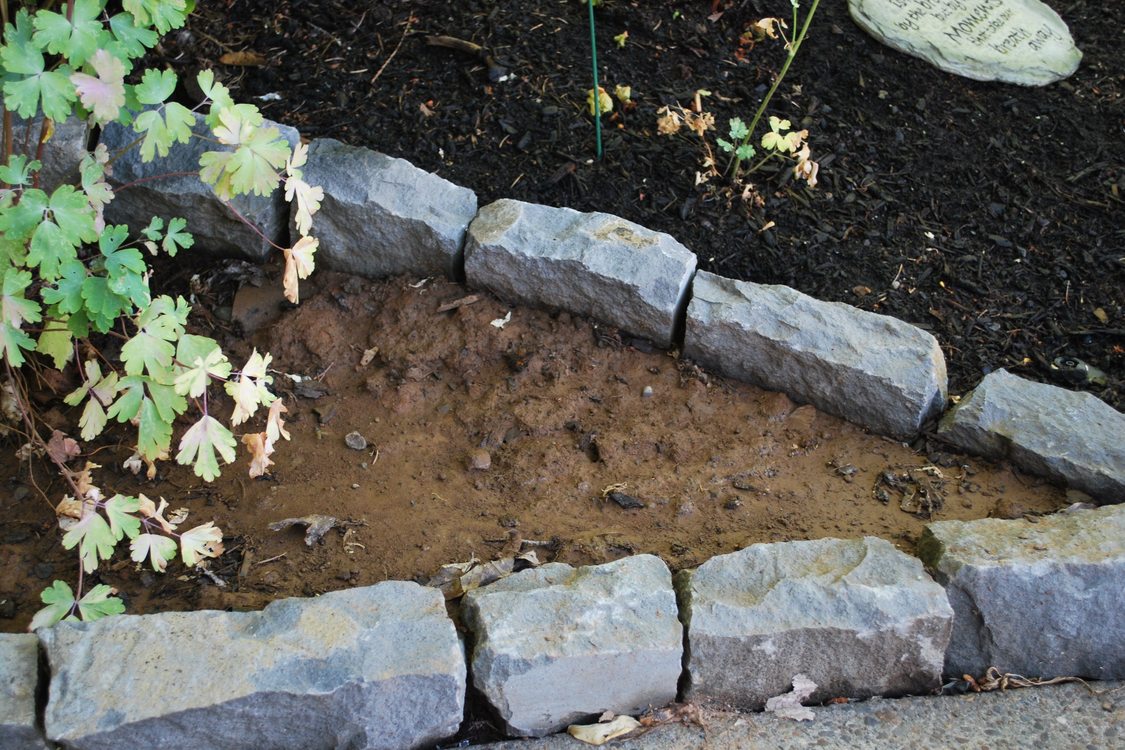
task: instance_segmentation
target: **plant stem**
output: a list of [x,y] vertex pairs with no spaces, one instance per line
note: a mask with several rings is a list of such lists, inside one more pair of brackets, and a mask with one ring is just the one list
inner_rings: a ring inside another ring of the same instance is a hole
[[596,47],[595,19],[594,14],[594,0],[587,0],[589,15],[590,41],[592,62],[593,80],[593,96],[595,112],[596,156],[599,161],[603,155],[603,149],[601,127],[601,118],[600,93]]
[[[799,50],[807,34],[810,24],[819,4],[820,0],[813,0],[812,6],[807,15],[800,31],[790,45],[789,53],[782,67],[755,114],[749,126],[747,134],[742,141],[741,145],[748,144],[769,103],[788,71]],[[737,180],[741,173],[742,159],[737,157],[737,152],[732,162],[731,175],[733,180]],[[796,8],[794,8],[794,17],[796,20]]]

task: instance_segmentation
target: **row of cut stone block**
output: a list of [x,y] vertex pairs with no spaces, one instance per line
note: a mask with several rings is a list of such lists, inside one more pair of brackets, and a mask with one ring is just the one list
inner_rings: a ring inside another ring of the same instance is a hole
[[[1034,677],[1125,678],[1125,505],[1021,521],[936,522],[929,525],[919,551],[939,580],[928,577],[919,561],[877,538],[757,544],[672,576],[662,560],[647,554],[579,569],[558,563],[527,570],[466,595],[462,611],[473,642],[468,671],[512,736],[540,736],[607,711],[634,714],[682,698],[702,705],[757,710],[803,673],[819,687],[810,700],[925,694],[939,688],[942,673],[982,675],[989,666]],[[38,632],[51,673],[45,719],[47,737],[72,748],[419,747],[455,734],[462,717],[466,684],[465,656],[439,591],[411,583],[389,582],[309,599],[282,599],[255,613],[202,612],[113,617],[93,623],[64,623]],[[35,636],[1,636],[0,646],[0,747],[43,747],[35,725],[35,683],[38,661]]]
[[[502,200],[478,209],[476,194],[403,161],[328,139],[312,141],[304,178],[326,191],[314,232],[320,241],[318,267],[375,277],[403,273],[461,277],[508,300],[589,315],[668,347],[676,344],[682,320],[685,354],[721,373],[787,394],[882,434],[909,439],[944,410],[948,387],[943,353],[932,335],[904,322],[839,303],[821,302],[787,287],[739,282],[695,270],[695,255],[672,238],[611,215]],[[1005,456],[1021,467],[1084,490],[1105,503],[1125,499],[1125,448],[1117,437],[1125,431],[1125,417],[1095,398],[1025,381],[1001,372],[990,377],[947,418],[941,432],[956,448],[992,456]],[[177,146],[158,164],[142,164],[134,151],[115,162],[112,182],[121,190],[106,210],[107,220],[141,227],[153,215],[187,217],[200,249],[261,260],[269,255],[269,241],[286,245],[290,209],[278,196],[237,198],[233,208],[256,227],[249,228],[194,177],[157,175],[195,172],[203,141]],[[113,150],[130,144],[133,133],[111,124],[101,138]],[[277,126],[291,144],[299,137],[294,129]]]

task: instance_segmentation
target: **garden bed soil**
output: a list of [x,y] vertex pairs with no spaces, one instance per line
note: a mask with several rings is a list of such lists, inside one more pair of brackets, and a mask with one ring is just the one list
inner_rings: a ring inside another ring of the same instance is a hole
[[[744,203],[720,185],[694,184],[702,150],[696,137],[657,137],[654,112],[707,88],[706,106],[722,125],[730,115],[748,117],[782,59],[777,43],[760,43],[743,63],[734,57],[744,25],[771,10],[769,3],[727,3],[713,20],[709,1],[646,3],[606,0],[599,12],[604,81],[632,85],[637,108],[607,123],[606,158],[592,162],[593,128],[583,109],[586,89],[585,6],[576,1],[480,2],[202,2],[188,29],[172,35],[157,56],[186,73],[237,50],[258,52],[265,65],[216,67],[237,95],[310,137],[329,136],[402,157],[477,191],[483,203],[501,196],[614,213],[675,236],[699,254],[701,267],[737,278],[788,284],[811,294],[900,317],[935,332],[950,363],[953,392],[964,391],[994,367],[1048,380],[1055,357],[1076,356],[1109,373],[1106,383],[1083,385],[1118,406],[1124,365],[1120,202],[1122,65],[1117,37],[1125,7],[1076,1],[1059,6],[1087,57],[1074,78],[1041,90],[967,81],[886,49],[853,26],[841,2],[824,0],[807,46],[781,90],[773,111],[809,130],[822,182],[811,192],[777,172],[754,175],[762,206]],[[238,363],[255,347],[272,352],[276,371],[312,378],[302,383],[276,376],[293,420],[270,477],[252,481],[239,464],[210,486],[171,463],[152,482],[120,472],[131,438],[122,430],[89,447],[103,488],[160,497],[189,510],[189,524],[213,520],[227,532],[227,551],[207,575],[177,567],[158,577],[122,558],[93,577],[119,588],[131,612],[201,608],[257,608],[270,600],[395,579],[427,580],[444,563],[501,558],[531,548],[540,558],[584,565],[652,551],[678,570],[756,542],[876,534],[910,550],[927,518],[957,519],[1049,513],[1075,498],[1043,481],[921,441],[912,449],[776,395],[720,378],[605,326],[561,312],[516,308],[443,279],[366,281],[316,273],[297,308],[278,313],[278,278],[256,289],[247,270],[169,268],[155,283],[194,296],[200,331],[217,336]],[[43,465],[17,467],[8,449],[0,460],[8,481],[0,495],[0,630],[24,629],[52,578],[75,579],[76,557],[61,548],[52,510],[65,488]],[[486,46],[513,77],[491,83],[481,62],[424,43],[424,34],[451,34]],[[342,524],[309,548],[298,529],[271,531],[269,523],[312,513],[334,515]],[[45,388],[40,399],[49,419],[72,430],[78,416]],[[255,304],[271,317],[253,334],[242,330]],[[347,448],[345,435],[361,432],[366,450]],[[644,507],[623,507],[609,495],[614,489]],[[618,51],[611,38],[627,29],[630,41]]]
[[[821,1],[809,35],[768,111],[803,129],[821,169],[815,190],[778,167],[751,176],[760,206],[716,178],[696,185],[705,152],[698,137],[686,131],[671,137],[656,133],[657,110],[664,105],[690,107],[696,92],[717,123],[707,142],[725,134],[729,117],[749,120],[784,59],[783,43],[766,39],[748,50],[738,42],[749,24],[764,16],[790,16],[788,0],[606,0],[597,9],[600,79],[606,90],[630,85],[634,108],[606,117],[605,158],[596,161],[592,119],[585,109],[590,77],[587,7],[579,0],[484,1],[229,0],[201,4],[187,30],[170,37],[159,59],[186,74],[212,66],[240,99],[258,104],[267,117],[298,127],[305,137],[330,137],[397,156],[476,191],[483,203],[502,197],[616,214],[675,237],[698,254],[700,268],[737,279],[789,285],[814,296],[896,316],[935,333],[949,362],[951,393],[965,393],[990,371],[1002,367],[1026,377],[1089,390],[1120,410],[1125,376],[1125,229],[1121,191],[1125,157],[1125,57],[1120,53],[1125,4],[1090,0],[1048,0],[1070,27],[1084,60],[1072,78],[1039,89],[967,80],[885,47],[852,23],[844,0]],[[488,66],[472,55],[426,44],[436,34],[479,43],[510,76],[490,82]],[[1076,358],[1108,374],[1104,382],[1088,382],[1051,368],[1057,358]],[[254,52],[261,65],[222,65],[223,55]],[[623,48],[613,39],[628,31]]]
[[[183,467],[163,462],[153,482],[119,470],[131,452],[128,431],[116,430],[92,449],[95,482],[108,491],[147,494],[188,510],[187,527],[212,520],[225,531],[227,551],[205,574],[173,564],[167,575],[155,575],[122,556],[92,577],[118,588],[132,613],[203,608],[259,608],[270,600],[398,579],[426,581],[445,563],[497,559],[532,550],[540,562],[599,563],[638,553],[655,553],[677,570],[757,542],[878,535],[910,551],[927,520],[1018,516],[1056,511],[1074,498],[1042,480],[920,442],[921,452],[770,392],[710,375],[689,362],[571,314],[514,307],[446,280],[397,279],[372,281],[318,273],[302,292],[302,304],[265,323],[253,313],[278,311],[279,279],[265,279],[261,289],[248,284],[235,299],[235,320],[262,322],[259,332],[245,337],[230,315],[227,274],[206,273],[194,283],[198,309],[217,312],[198,319],[204,333],[218,337],[234,361],[244,361],[253,347],[273,353],[277,392],[286,400],[291,440],[280,445],[270,477],[249,479],[244,458],[209,485]],[[77,557],[62,548],[51,506],[66,490],[45,466],[17,468],[10,450],[3,453],[1,470],[13,478],[0,496],[4,532],[0,549],[0,597],[7,602],[0,630],[20,630],[38,607],[38,592],[55,578],[75,580]],[[305,546],[302,527],[273,532],[270,523],[311,514],[331,515],[341,522],[317,544]],[[362,434],[367,446],[355,451],[345,440],[352,432]],[[62,421],[76,414],[47,411],[47,418]],[[502,329],[491,324],[512,314]]]

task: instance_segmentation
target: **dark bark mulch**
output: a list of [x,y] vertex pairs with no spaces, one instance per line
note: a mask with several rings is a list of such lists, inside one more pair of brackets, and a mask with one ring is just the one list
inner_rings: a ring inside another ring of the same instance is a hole
[[[749,120],[785,57],[780,42],[765,40],[738,60],[740,34],[762,15],[788,16],[786,0],[727,0],[714,20],[709,0],[606,0],[597,11],[602,86],[631,85],[635,108],[606,119],[605,159],[594,161],[594,130],[584,101],[591,86],[586,5],[578,0],[469,0],[453,3],[436,0],[229,0],[200,6],[190,25],[161,48],[165,60],[186,72],[213,65],[241,100],[258,103],[268,118],[297,126],[306,137],[332,137],[400,157],[477,191],[482,203],[502,197],[609,212],[671,234],[698,253],[701,268],[735,278],[794,286],[810,295],[896,316],[934,332],[946,353],[953,393],[965,391],[1000,366],[1027,377],[1085,389],[1121,409],[1125,366],[1125,235],[1120,188],[1125,162],[1125,64],[1120,45],[1125,5],[1094,0],[1052,0],[1085,54],[1081,69],[1068,80],[1041,89],[977,82],[947,74],[877,43],[849,20],[843,0],[823,1],[807,41],[770,110],[808,132],[814,156],[821,164],[819,187],[810,191],[784,167],[751,176],[762,203],[746,202],[719,180],[695,184],[704,152],[696,135],[658,136],[655,110],[667,104],[689,107],[697,89],[712,92],[701,100],[723,137],[731,116]],[[480,57],[426,43],[427,35],[450,35],[481,45],[512,77],[493,82]],[[1107,373],[1105,383],[1089,382],[1051,367],[1058,358],[1076,358]],[[252,50],[265,58],[262,66],[220,65],[222,54]],[[630,36],[622,49],[612,39],[625,30]]]

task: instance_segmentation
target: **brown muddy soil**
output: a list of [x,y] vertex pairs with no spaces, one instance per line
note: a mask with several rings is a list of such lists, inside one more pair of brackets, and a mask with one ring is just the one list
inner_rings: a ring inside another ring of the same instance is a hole
[[[212,520],[225,531],[228,551],[206,575],[175,563],[163,577],[138,568],[123,554],[93,578],[119,588],[131,613],[198,608],[258,608],[274,598],[309,595],[391,579],[427,580],[444,563],[494,559],[533,549],[541,562],[598,563],[637,553],[656,553],[676,570],[753,543],[873,534],[910,550],[927,519],[961,519],[1043,513],[1067,504],[1066,492],[1002,466],[947,453],[935,444],[920,452],[773,393],[708,374],[682,359],[571,314],[512,307],[448,281],[410,279],[371,282],[322,273],[312,279],[298,308],[280,311],[277,278],[257,290],[247,283],[234,302],[234,324],[227,324],[229,298],[196,284],[198,307],[217,311],[199,322],[222,340],[232,360],[242,361],[253,347],[273,353],[277,387],[289,409],[291,442],[281,444],[270,478],[250,480],[242,458],[211,486],[181,467],[163,463],[155,481],[139,481],[119,469],[130,451],[123,432],[89,448],[89,458],[105,466],[93,476],[106,490],[160,497],[190,511],[189,525]],[[5,449],[0,558],[0,630],[20,631],[38,607],[38,592],[55,578],[75,581],[76,557],[62,549],[51,506],[65,489],[43,466],[18,468]],[[273,522],[311,514],[330,514],[342,523],[311,548],[304,544],[301,529],[270,531]],[[355,431],[367,441],[363,451],[349,448],[344,437]],[[77,414],[48,411],[48,419],[77,419]],[[262,327],[252,335],[240,335],[240,324]]]

